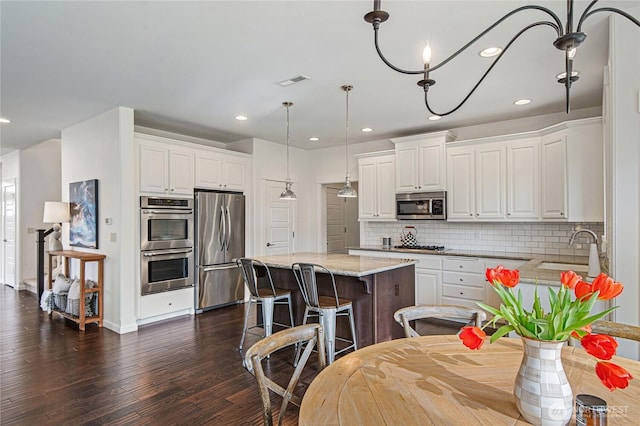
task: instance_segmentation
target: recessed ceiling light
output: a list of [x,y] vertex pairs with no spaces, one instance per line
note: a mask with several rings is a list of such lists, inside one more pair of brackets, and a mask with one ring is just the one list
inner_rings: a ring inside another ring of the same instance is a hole
[[436,121],[441,119],[442,117],[438,115],[433,115],[429,117],[428,116],[428,120],[432,121]]
[[236,114],[235,119],[239,121],[245,121],[249,119],[246,116],[242,115],[237,115]]
[[[565,78],[566,74],[566,72],[563,72],[556,75],[556,79],[561,79]],[[577,76],[579,75],[579,71],[572,71],[571,75],[573,76],[571,77]]]
[[310,137],[309,140],[312,141],[319,141],[319,138],[317,137]]
[[498,55],[502,52],[502,48],[498,47],[490,47],[483,50],[478,53],[481,57],[490,58],[488,57],[493,57]]
[[0,123],[5,124],[7,124],[11,122],[9,119],[2,117],[0,117]]
[[514,104],[520,106],[528,104],[532,102],[530,99],[520,99],[515,101],[514,100]]
[[372,128],[366,127],[364,128],[362,128],[361,131],[366,133],[367,132],[372,132],[373,130]]
[[275,83],[283,87],[286,87],[305,80],[310,79],[310,77],[303,75],[299,75],[294,77]]

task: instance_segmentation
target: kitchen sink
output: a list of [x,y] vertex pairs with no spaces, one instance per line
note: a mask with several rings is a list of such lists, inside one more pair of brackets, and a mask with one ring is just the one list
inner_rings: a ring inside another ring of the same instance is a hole
[[536,268],[543,269],[556,270],[563,271],[567,271],[571,270],[575,272],[588,272],[588,265],[580,264],[563,263],[549,262],[541,262]]

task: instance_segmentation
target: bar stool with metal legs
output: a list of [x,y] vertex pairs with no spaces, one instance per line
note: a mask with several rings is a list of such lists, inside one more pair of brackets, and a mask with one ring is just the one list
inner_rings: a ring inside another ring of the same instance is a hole
[[[350,349],[357,350],[357,346],[352,301],[339,298],[337,294],[335,280],[333,273],[321,265],[306,263],[294,263],[291,267],[306,304],[303,322],[305,325],[309,317],[318,317],[324,330],[328,364],[333,363],[335,356]],[[327,274],[332,283],[333,296],[318,296],[316,272]],[[352,340],[336,337],[336,319],[340,316],[347,316],[349,320]],[[335,340],[351,343],[346,347],[336,350]],[[298,347],[298,354],[302,349]]]
[[[277,288],[275,287],[268,267],[263,263],[254,259],[248,258],[237,258],[236,263],[241,270],[245,283],[250,291],[250,295],[248,305],[246,309],[243,330],[239,348],[242,351],[245,338],[247,333],[258,335],[257,333],[252,333],[248,330],[262,326],[265,333],[258,336],[265,337],[271,335],[272,331],[273,325],[289,328],[294,326],[291,295],[291,291]],[[274,322],[273,317],[275,305],[287,305],[289,313],[290,321],[290,325]],[[258,324],[254,326],[248,327],[248,321],[252,303],[260,303],[262,308],[262,324]],[[258,288],[258,275],[256,271],[256,266],[266,271],[266,275],[269,286],[262,287]]]

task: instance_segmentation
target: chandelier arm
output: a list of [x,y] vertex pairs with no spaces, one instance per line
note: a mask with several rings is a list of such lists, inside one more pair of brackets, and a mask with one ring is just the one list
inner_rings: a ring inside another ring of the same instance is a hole
[[[435,115],[442,116],[450,115],[456,111],[466,102],[479,86],[493,68],[516,40],[524,33],[530,29],[542,25],[547,25],[556,28],[552,22],[546,21],[540,21],[531,24],[519,31],[507,44],[500,54],[496,58],[471,90],[456,107],[447,112],[442,113],[434,111],[430,106],[428,102],[428,90],[425,91],[425,105],[430,112]],[[424,88],[428,89],[428,87]]]
[[546,24],[554,28],[558,34],[558,37],[562,36],[563,28],[561,21],[555,13],[549,9],[538,5],[527,5],[519,8],[515,9],[508,13],[488,27],[482,32],[459,49],[447,58],[438,64],[425,69],[415,71],[402,69],[395,66],[385,58],[379,46],[378,37],[378,28],[374,26],[374,42],[377,53],[383,62],[389,67],[398,72],[405,74],[424,74],[425,71],[430,72],[440,68],[453,59],[485,35],[511,16],[523,10],[533,9],[542,11],[550,15],[555,22],[555,24],[547,21]]
[[616,13],[628,19],[637,26],[640,27],[640,21],[631,15],[623,11],[616,8],[608,7],[599,8],[594,10],[587,13],[583,13],[580,19],[577,30],[579,32],[581,31],[581,27],[584,21],[590,16],[598,12],[609,12]]
[[397,67],[387,60],[383,54],[379,46],[378,39],[378,28],[374,28],[374,42],[375,48],[381,60],[389,67],[395,71],[405,74],[422,74],[426,71],[424,69],[417,71],[405,70]]
[[581,27],[583,22],[586,18],[588,16],[589,12],[592,8],[599,0],[592,0],[582,13],[578,22],[577,28],[576,31],[580,32]]

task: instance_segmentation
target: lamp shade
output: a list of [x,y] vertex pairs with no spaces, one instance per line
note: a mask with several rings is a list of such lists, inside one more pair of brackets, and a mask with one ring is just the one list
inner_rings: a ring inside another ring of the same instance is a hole
[[43,220],[44,223],[58,223],[69,222],[70,218],[69,209],[69,204],[65,202],[55,202],[47,201],[46,203],[45,201]]

